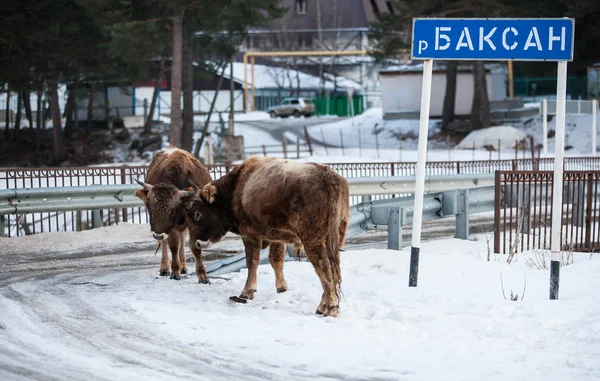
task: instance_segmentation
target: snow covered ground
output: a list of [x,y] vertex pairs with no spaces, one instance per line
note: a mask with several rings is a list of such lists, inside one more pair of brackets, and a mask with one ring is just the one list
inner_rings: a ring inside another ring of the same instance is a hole
[[[0,380],[134,380],[159,379],[230,380],[532,380],[597,380],[600,376],[600,305],[596,302],[600,283],[600,258],[578,253],[573,264],[562,268],[559,301],[548,301],[548,271],[527,266],[526,258],[535,258],[532,253],[522,254],[509,266],[503,256],[495,256],[488,263],[485,236],[478,236],[476,241],[445,239],[423,243],[418,288],[408,288],[409,252],[372,249],[342,252],[343,299],[339,318],[321,318],[313,314],[321,295],[321,286],[309,262],[287,262],[284,269],[290,290],[282,294],[275,293],[273,272],[269,265],[259,267],[259,293],[246,305],[229,302],[228,296],[240,294],[245,278],[245,271],[213,279],[211,285],[198,285],[193,274],[178,282],[156,276],[157,266],[110,267],[110,261],[103,266],[38,272],[13,270],[11,266],[0,266]],[[28,242],[11,239],[13,246],[0,254],[0,264],[10,255],[41,250],[48,241]],[[107,233],[101,229],[84,233],[87,243],[104,242]],[[53,240],[66,242],[83,233],[49,233]],[[507,298],[511,291],[522,296],[526,282],[524,300],[513,302],[502,297],[501,276]]]

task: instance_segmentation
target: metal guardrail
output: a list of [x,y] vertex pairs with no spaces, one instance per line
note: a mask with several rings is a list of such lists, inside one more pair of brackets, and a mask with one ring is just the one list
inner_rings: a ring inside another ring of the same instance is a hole
[[[134,207],[141,207],[144,203],[132,194],[141,187],[136,184],[125,184],[121,185],[98,185],[71,187],[11,189],[0,191],[0,215],[38,213],[43,213],[61,211],[106,209]],[[414,192],[414,176],[402,177],[349,178],[350,195],[375,195],[409,193]],[[481,175],[433,176],[426,177],[426,192],[490,185],[494,184],[494,175],[485,174]]]

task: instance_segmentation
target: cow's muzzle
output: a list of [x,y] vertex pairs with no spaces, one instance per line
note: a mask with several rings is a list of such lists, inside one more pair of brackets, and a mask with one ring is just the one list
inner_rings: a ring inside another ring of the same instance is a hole
[[158,234],[154,232],[152,232],[153,237],[157,240],[160,241],[164,240],[168,238],[168,234],[164,233]]

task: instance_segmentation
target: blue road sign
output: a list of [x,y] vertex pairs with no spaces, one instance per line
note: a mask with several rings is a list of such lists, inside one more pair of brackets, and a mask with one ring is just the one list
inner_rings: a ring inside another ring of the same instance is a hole
[[573,61],[574,19],[565,18],[551,19],[478,19],[414,18],[413,23],[412,48],[412,59],[480,60],[521,60],[544,61]]

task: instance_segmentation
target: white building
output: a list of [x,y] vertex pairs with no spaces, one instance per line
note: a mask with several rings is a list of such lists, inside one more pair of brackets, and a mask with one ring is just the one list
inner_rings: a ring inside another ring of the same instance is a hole
[[[390,67],[380,70],[382,89],[382,106],[384,114],[403,113],[418,113],[420,109],[423,68],[422,64],[415,65],[403,65]],[[455,112],[456,116],[465,115],[470,115],[471,111],[474,89],[473,73],[470,65],[459,65],[457,78]],[[507,81],[506,66],[502,64],[486,65],[486,77],[488,94],[490,101],[501,100],[507,98]],[[444,65],[434,65],[432,81],[432,86],[430,112],[430,117],[441,117],[446,85],[446,75]]]

